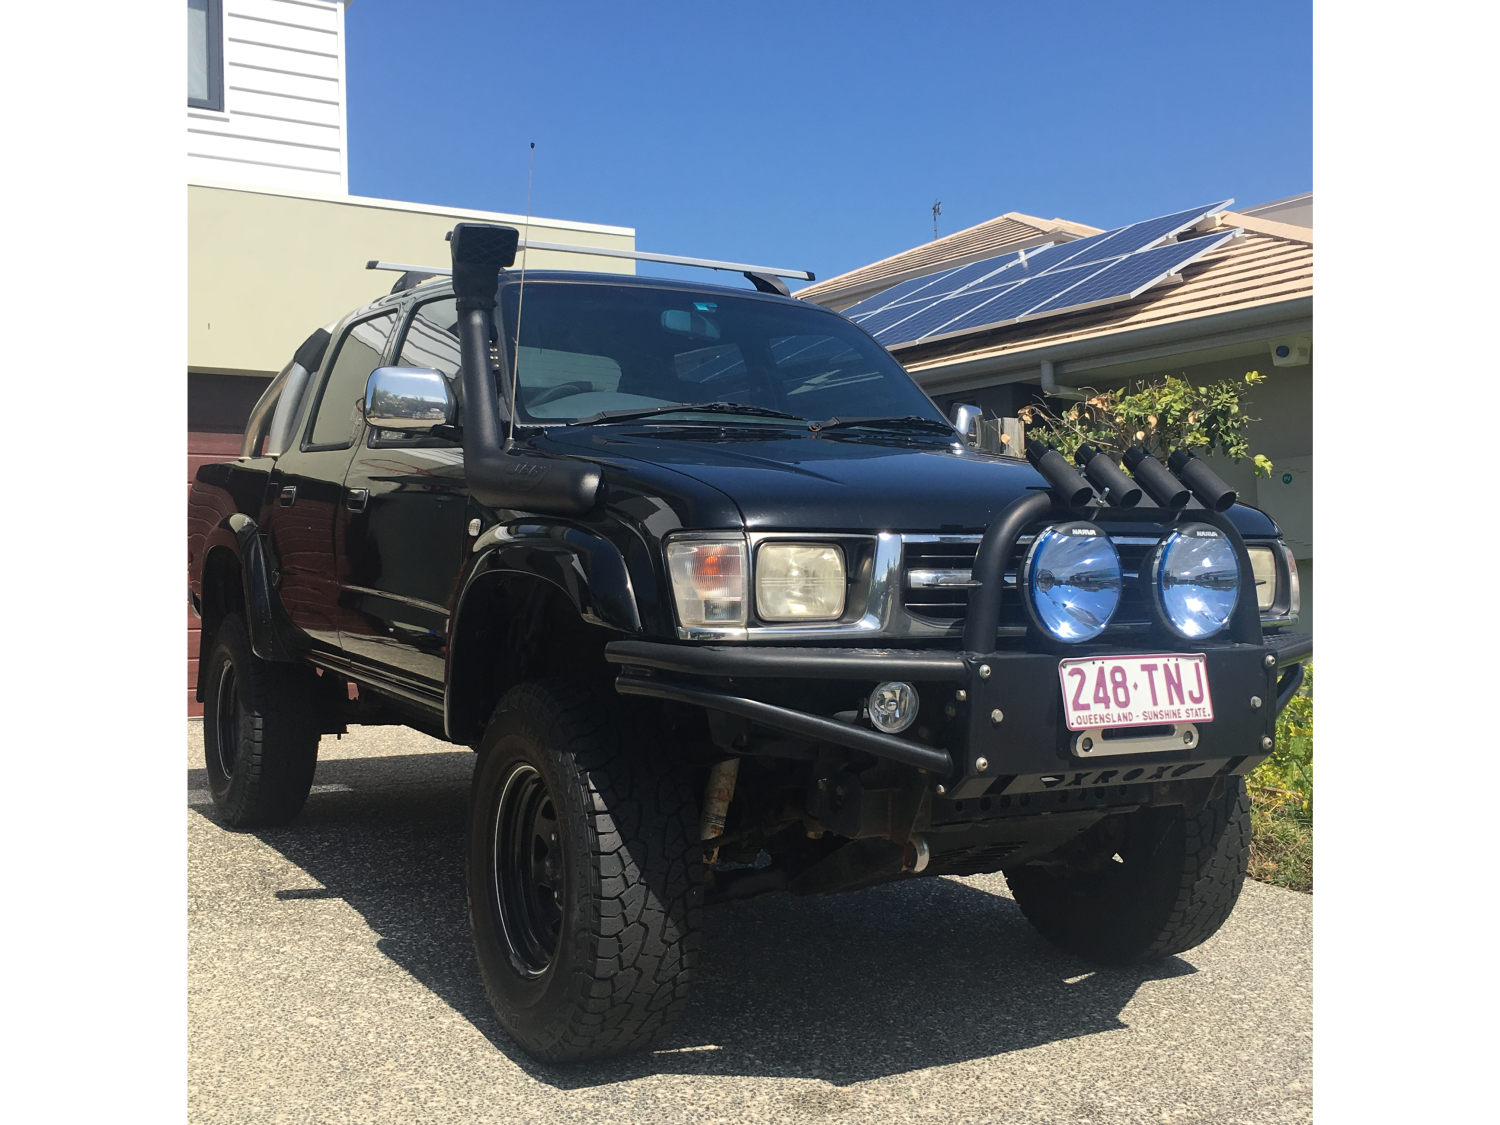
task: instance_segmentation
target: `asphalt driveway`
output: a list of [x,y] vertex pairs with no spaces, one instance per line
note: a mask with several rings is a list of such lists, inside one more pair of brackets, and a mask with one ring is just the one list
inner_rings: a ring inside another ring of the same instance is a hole
[[1312,898],[1250,882],[1226,928],[1204,946],[1146,969],[1100,971],[1045,944],[1022,918],[999,875],[912,881],[829,899],[772,898],[710,909],[692,1008],[652,1052],[603,1064],[554,1069],[533,1064],[504,1037],[481,992],[463,908],[463,811],[472,754],[400,728],[356,728],[342,739],[324,738],[314,792],[295,826],[237,834],[215,824],[203,774],[200,724],[189,723],[189,1119],[195,1122],[746,1122],[1122,1122],[1297,1122],[1311,1120]]

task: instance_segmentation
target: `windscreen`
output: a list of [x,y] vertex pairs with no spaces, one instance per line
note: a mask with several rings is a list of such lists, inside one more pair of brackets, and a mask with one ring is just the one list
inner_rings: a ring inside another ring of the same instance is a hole
[[[587,419],[604,412],[653,409],[678,404],[730,403],[776,411],[810,422],[833,418],[918,416],[943,421],[940,412],[885,350],[841,317],[821,309],[747,297],[635,286],[547,281],[528,284],[522,302],[518,285],[507,286],[500,296],[506,339],[513,339],[519,311],[518,422],[540,424]],[[681,422],[692,415],[663,414],[663,421]],[[768,420],[745,414],[738,419],[748,424]]]

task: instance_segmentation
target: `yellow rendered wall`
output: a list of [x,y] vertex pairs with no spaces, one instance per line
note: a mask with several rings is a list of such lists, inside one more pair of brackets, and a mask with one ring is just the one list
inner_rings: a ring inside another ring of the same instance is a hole
[[[364,269],[369,259],[444,267],[450,258],[444,237],[457,221],[507,221],[522,227],[515,217],[433,209],[417,210],[201,185],[188,185],[189,297],[188,364],[195,371],[264,375],[277,372],[311,331],[389,291],[399,274]],[[627,228],[586,229],[533,220],[532,235],[537,241],[634,250],[634,234]],[[529,266],[634,274],[634,261],[534,250]]]

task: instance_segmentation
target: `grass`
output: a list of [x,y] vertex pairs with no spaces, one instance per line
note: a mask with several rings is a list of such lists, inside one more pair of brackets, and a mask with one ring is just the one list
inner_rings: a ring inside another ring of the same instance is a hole
[[1311,894],[1313,887],[1313,671],[1309,662],[1303,686],[1277,719],[1276,750],[1247,777],[1252,806],[1251,819],[1252,836],[1249,875],[1258,880]]
[[1268,808],[1257,800],[1252,789],[1250,876],[1260,881],[1308,893],[1313,890],[1313,833],[1311,820],[1288,815],[1279,808]]

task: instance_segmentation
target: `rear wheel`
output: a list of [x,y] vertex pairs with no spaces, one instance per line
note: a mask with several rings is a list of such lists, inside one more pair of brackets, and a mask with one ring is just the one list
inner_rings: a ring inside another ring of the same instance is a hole
[[205,763],[211,796],[222,821],[233,828],[249,828],[288,823],[298,815],[310,790],[316,766],[319,732],[309,667],[263,661],[252,652],[245,623],[237,614],[225,617],[215,635],[205,679],[204,720]]
[[501,700],[480,747],[472,788],[468,881],[469,912],[477,957],[489,999],[504,1026],[525,1050],[544,1061],[570,1061],[621,1053],[643,1045],[678,1013],[696,960],[702,892],[701,846],[696,843],[697,813],[691,779],[683,772],[652,761],[639,740],[606,700],[584,685],[552,681],[518,686]]
[[1114,854],[1089,872],[1029,865],[1007,873],[1007,881],[1021,910],[1044,937],[1067,951],[1104,964],[1141,963],[1180,953],[1203,943],[1223,925],[1237,901],[1248,866],[1250,829],[1248,797],[1242,777],[1230,777],[1224,795],[1209,800],[1200,812],[1190,813],[1180,806],[1145,808],[1127,816]]

